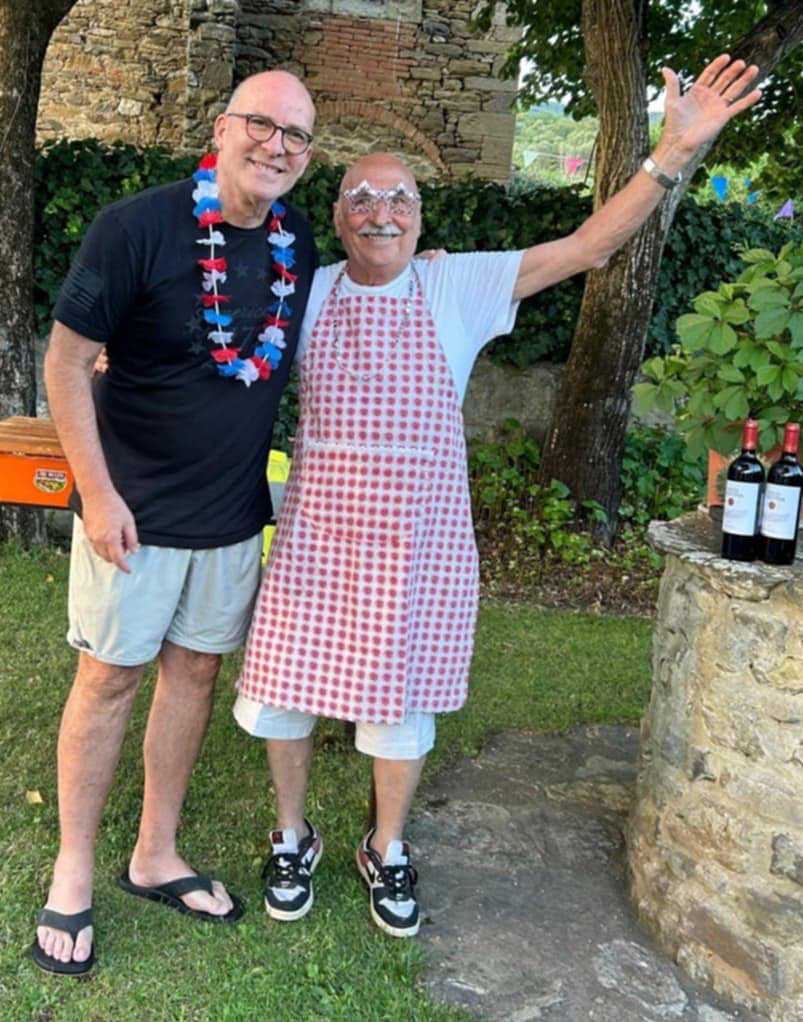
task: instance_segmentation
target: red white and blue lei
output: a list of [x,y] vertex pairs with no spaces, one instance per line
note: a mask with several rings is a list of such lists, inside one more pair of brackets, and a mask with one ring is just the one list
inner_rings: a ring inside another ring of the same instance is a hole
[[193,177],[196,183],[192,196],[195,203],[193,213],[201,229],[208,233],[196,242],[209,247],[208,257],[197,260],[203,272],[201,303],[205,322],[213,327],[207,338],[214,344],[211,354],[220,375],[244,382],[247,387],[257,380],[267,380],[279,364],[286,346],[285,332],[293,312],[286,299],[294,293],[297,276],[290,272],[295,262],[295,254],[292,245],[296,236],[283,230],[282,222],[288,210],[278,201],[272,202],[268,233],[274,277],[270,289],[275,298],[267,307],[267,317],[257,338],[258,342],[251,357],[240,358],[240,348],[232,346],[234,332],[226,329],[234,322],[232,315],[220,310],[231,301],[231,296],[220,293],[218,289],[227,280],[227,263],[225,258],[216,256],[216,248],[226,244],[222,231],[216,228],[223,220],[216,170],[217,155],[209,154],[202,158]]

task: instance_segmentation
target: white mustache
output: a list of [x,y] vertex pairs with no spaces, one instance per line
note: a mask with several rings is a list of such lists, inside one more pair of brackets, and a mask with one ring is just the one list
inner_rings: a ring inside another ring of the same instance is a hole
[[372,226],[366,225],[358,231],[358,236],[391,237],[401,236],[402,232],[398,226],[394,224],[389,224],[385,225],[380,225]]

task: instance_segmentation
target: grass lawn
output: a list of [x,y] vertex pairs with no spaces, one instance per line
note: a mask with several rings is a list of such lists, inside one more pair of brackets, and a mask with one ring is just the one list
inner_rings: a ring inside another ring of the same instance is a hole
[[[227,658],[212,726],[190,788],[181,833],[181,850],[193,864],[222,877],[249,902],[246,918],[235,927],[205,927],[164,908],[131,898],[113,885],[135,838],[142,781],[139,749],[152,681],[140,693],[100,837],[96,899],[96,942],[99,964],[89,978],[79,981],[42,975],[27,958],[37,910],[44,902],[57,843],[55,748],[60,713],[74,670],[74,653],[65,645],[67,557],[51,550],[29,554],[0,546],[0,900],[0,1018],[5,1022],[226,1022],[249,1020],[353,1022],[454,1022],[464,1016],[428,1001],[417,983],[423,959],[416,942],[393,941],[370,923],[366,893],[352,862],[367,810],[369,763],[343,743],[341,725],[321,724],[308,809],[325,836],[326,854],[316,877],[316,904],[310,916],[295,924],[274,923],[263,912],[259,878],[272,812],[261,744],[240,733],[230,717],[231,683],[236,674],[237,658]],[[441,718],[438,745],[427,770],[443,769],[457,754],[476,754],[487,736],[504,729],[554,731],[585,722],[636,722],[649,692],[650,621],[542,611],[522,605],[495,603],[482,607],[478,632],[471,699],[462,712]]]

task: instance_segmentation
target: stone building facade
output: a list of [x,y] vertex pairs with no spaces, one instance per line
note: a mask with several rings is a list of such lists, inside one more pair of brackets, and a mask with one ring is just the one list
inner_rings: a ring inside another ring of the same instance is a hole
[[498,79],[503,56],[516,34],[504,24],[501,5],[494,27],[482,36],[468,26],[476,0],[79,0],[54,35],[45,63],[39,115],[39,138],[95,136],[107,141],[120,140],[140,145],[158,143],[180,151],[201,151],[208,143],[211,124],[234,85],[255,71],[284,66],[303,77],[316,101],[318,158],[343,163],[368,150],[388,149],[406,157],[422,177],[470,173],[501,181],[509,176],[514,125],[515,83]]

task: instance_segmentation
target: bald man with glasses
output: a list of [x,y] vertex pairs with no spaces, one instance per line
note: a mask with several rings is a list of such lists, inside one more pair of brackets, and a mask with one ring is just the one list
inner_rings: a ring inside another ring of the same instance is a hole
[[[307,220],[279,198],[291,189],[309,164],[314,124],[314,104],[301,82],[284,71],[251,76],[238,87],[214,127],[215,154],[203,158],[193,179],[149,190],[108,206],[95,217],[62,288],[54,313],[45,371],[50,409],[77,482],[78,504],[71,555],[68,641],[78,652],[78,670],[63,714],[58,745],[60,844],[45,908],[40,915],[32,959],[47,972],[75,975],[86,973],[94,962],[92,895],[96,836],[133,702],[146,664],[158,660],[158,674],[144,741],[145,786],[139,833],[129,863],[117,882],[126,892],[207,922],[232,923],[243,913],[242,903],[220,883],[196,872],[177,850],[176,833],[185,792],[207,728],[221,656],[243,642],[259,580],[262,529],[272,515],[265,468],[278,406],[295,350],[317,256]],[[111,368],[93,378],[91,368],[105,345]]]

